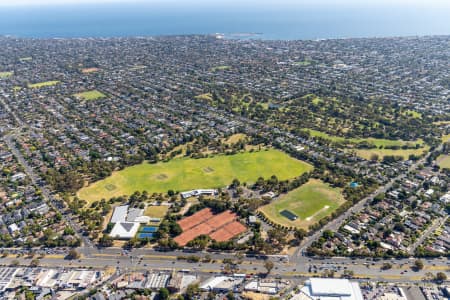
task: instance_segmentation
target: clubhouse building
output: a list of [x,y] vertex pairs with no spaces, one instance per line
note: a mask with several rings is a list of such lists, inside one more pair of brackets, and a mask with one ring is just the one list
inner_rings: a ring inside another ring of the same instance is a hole
[[151,218],[143,215],[144,211],[143,209],[129,208],[129,205],[123,205],[115,208],[112,216],[110,222],[114,224],[114,225],[111,231],[110,236],[115,239],[130,239],[134,237],[138,231],[141,224],[147,224]]

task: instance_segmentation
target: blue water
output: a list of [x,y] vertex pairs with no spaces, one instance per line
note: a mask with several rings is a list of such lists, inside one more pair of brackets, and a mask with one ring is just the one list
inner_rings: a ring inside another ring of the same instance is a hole
[[213,0],[206,2],[196,2],[191,0],[167,1],[120,4],[98,4],[16,7],[0,7],[0,35],[10,35],[24,37],[104,37],[226,33],[262,33],[257,37],[265,39],[302,39],[425,35],[450,34],[450,5],[443,4],[439,5],[395,5],[385,3],[380,5],[352,4],[341,5],[331,4],[311,4],[315,1],[295,1],[281,0],[269,2],[265,1],[260,6],[252,1],[237,1]]
[[355,188],[359,186],[360,185],[356,182],[352,182],[351,184],[350,182],[350,187]]
[[153,238],[154,234],[152,233],[139,233],[138,236],[139,239],[152,238]]
[[143,228],[142,226],[141,232],[146,233],[152,233],[157,231],[158,229],[158,227],[150,226],[144,226]]

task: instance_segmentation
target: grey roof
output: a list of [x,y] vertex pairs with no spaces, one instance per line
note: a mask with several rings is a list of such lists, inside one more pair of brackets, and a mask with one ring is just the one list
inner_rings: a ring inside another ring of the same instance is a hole
[[133,223],[120,223],[121,226],[128,232],[130,232],[134,225]]
[[113,223],[117,223],[126,221],[126,218],[128,209],[128,205],[122,205],[124,206],[119,206],[114,209],[114,212],[111,218],[110,222]]
[[402,289],[408,299],[421,300],[426,300],[426,299],[419,287],[414,286],[412,287],[402,287]]
[[132,208],[128,210],[128,214],[126,218],[126,221],[129,222],[134,222],[136,219],[137,218],[143,215],[144,211],[143,209]]

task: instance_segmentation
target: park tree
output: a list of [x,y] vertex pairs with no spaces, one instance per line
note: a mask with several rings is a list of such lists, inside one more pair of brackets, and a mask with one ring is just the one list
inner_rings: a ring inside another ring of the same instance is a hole
[[186,291],[184,295],[184,300],[191,300],[195,298],[200,292],[199,285],[197,284],[190,284],[186,289]]
[[414,268],[417,270],[422,270],[424,268],[424,264],[422,260],[418,259],[416,260],[415,260],[414,264]]
[[113,245],[113,238],[106,234],[104,234],[99,240],[99,245],[102,247],[109,247]]
[[441,283],[447,280],[447,275],[443,272],[439,272],[437,273],[435,278],[436,282]]
[[325,239],[326,240],[328,240],[334,237],[334,232],[333,232],[330,230],[325,230],[322,235]]
[[31,259],[30,266],[33,267],[37,267],[39,264],[40,263],[39,259],[33,259],[32,261]]
[[159,299],[160,300],[166,300],[168,299],[170,294],[167,288],[161,288],[159,291],[158,295]]
[[232,184],[231,182],[230,188],[236,188],[240,186],[240,182],[236,177],[234,180],[233,178]]
[[379,155],[374,153],[374,154],[371,155],[370,160],[370,161],[375,162],[379,161]]
[[295,237],[299,242],[303,240],[303,239],[307,234],[307,233],[304,229],[298,228],[294,231],[294,235]]
[[267,274],[269,274],[273,268],[274,267],[274,263],[272,261],[268,260],[266,260],[264,264],[265,269],[266,267]]
[[226,296],[226,299],[229,300],[234,300],[235,298],[235,297],[232,291],[229,291]]
[[81,258],[80,257],[80,253],[75,249],[71,249],[68,254],[67,257],[67,259],[72,260]]

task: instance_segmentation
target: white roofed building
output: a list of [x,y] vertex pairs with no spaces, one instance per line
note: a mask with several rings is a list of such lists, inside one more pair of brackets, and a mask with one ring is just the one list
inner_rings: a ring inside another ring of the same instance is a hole
[[14,234],[15,232],[19,230],[19,226],[18,228],[17,224],[14,223],[8,226],[8,230],[10,234]]
[[244,278],[238,278],[230,276],[216,276],[208,279],[199,286],[200,290],[205,291],[224,292],[233,291],[235,287],[243,282]]
[[140,226],[140,223],[134,222],[118,222],[120,223],[115,223],[115,224],[111,231],[110,235],[112,238],[121,239],[130,239],[134,237],[138,231]]
[[331,300],[363,300],[363,298],[358,282],[352,282],[346,279],[318,278],[310,278],[301,289],[300,292],[307,296],[312,300],[324,300],[322,299]]
[[212,196],[217,195],[218,191],[215,189],[196,189],[198,190],[194,190],[182,192],[181,193],[182,198],[187,199],[185,198],[196,197],[203,195]]

